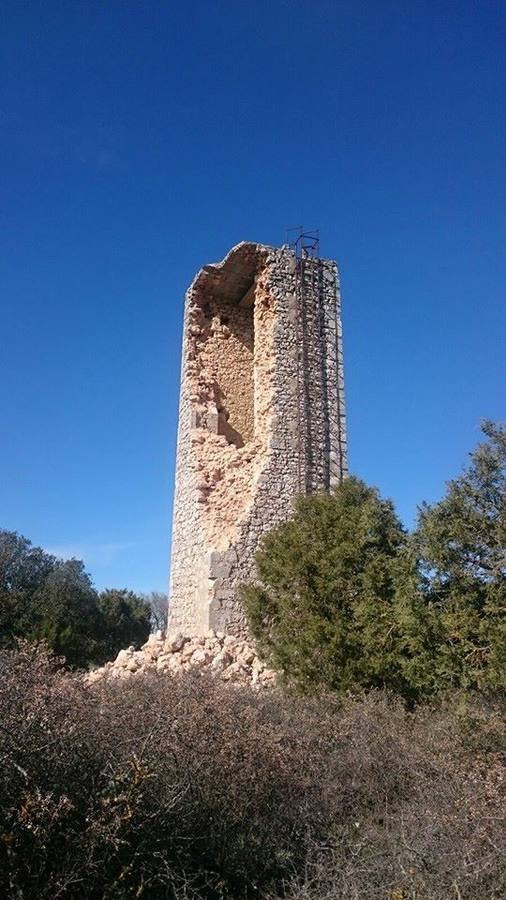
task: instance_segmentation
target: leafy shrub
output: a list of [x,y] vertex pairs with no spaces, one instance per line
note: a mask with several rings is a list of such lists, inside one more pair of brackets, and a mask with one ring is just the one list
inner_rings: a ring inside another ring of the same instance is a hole
[[383,898],[387,899],[459,897],[465,900],[502,897],[506,888],[504,860],[504,720],[500,706],[442,707],[407,713],[400,702],[381,694],[339,701],[334,697],[296,698],[277,692],[262,695],[199,678],[136,677],[126,684],[86,687],[79,677],[64,671],[42,648],[23,644],[17,652],[0,654],[0,895],[8,897],[69,898],[282,898]]

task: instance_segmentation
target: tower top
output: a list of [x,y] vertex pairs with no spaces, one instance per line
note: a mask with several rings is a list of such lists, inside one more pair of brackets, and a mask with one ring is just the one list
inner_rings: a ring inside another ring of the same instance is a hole
[[315,259],[320,257],[320,234],[319,229],[308,230],[301,226],[291,228],[287,229],[287,242],[290,247],[295,253],[297,259],[304,258],[311,258]]

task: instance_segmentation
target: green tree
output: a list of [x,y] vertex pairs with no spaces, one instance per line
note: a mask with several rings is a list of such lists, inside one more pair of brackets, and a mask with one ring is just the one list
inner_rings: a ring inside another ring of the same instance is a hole
[[4,643],[14,637],[20,637],[24,635],[31,620],[32,606],[31,599],[35,591],[44,581],[55,565],[56,559],[39,548],[32,547],[30,541],[14,532],[0,530],[0,642]]
[[101,630],[100,612],[97,606],[97,595],[90,578],[86,572],[82,561],[72,559],[66,561],[56,560],[52,569],[31,596],[31,621],[26,623],[25,637],[31,640],[45,640],[50,648],[57,654],[64,656],[69,666],[85,666],[88,662],[97,660]]
[[506,688],[506,428],[486,420],[482,427],[487,441],[480,444],[471,455],[470,463],[460,477],[448,483],[445,497],[438,504],[421,506],[415,537],[425,576],[425,593],[427,598],[440,613],[441,637],[438,656],[438,673],[442,683],[470,688]]
[[26,538],[13,532],[0,530],[0,644],[7,645],[19,637],[35,640],[45,640],[51,650],[65,657],[68,665],[80,667],[104,661],[117,653],[121,647],[143,642],[149,633],[150,608],[148,604],[130,591],[106,591],[98,595],[82,562],[75,559],[63,561],[32,545]]
[[124,589],[108,589],[100,593],[98,597],[98,609],[100,616],[100,654],[103,661],[110,659],[117,654],[119,650],[132,644],[137,645],[144,643],[149,635],[151,624],[151,608],[149,602],[131,591]]
[[390,501],[382,500],[377,491],[352,476],[338,486],[333,493],[297,497],[294,516],[267,535],[256,558],[259,581],[243,586],[243,594],[252,630],[261,648],[273,665],[304,689],[317,684],[339,691],[368,687],[387,686],[407,694],[415,692],[424,681],[426,665],[430,655],[428,611],[418,592],[416,562],[409,547],[406,535]]

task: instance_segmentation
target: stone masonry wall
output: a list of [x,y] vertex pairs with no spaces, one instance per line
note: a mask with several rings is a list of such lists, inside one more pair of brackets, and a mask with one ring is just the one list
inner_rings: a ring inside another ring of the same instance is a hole
[[222,263],[202,268],[186,295],[169,609],[169,631],[203,635],[210,629],[245,636],[246,622],[237,593],[237,584],[254,575],[254,554],[264,533],[290,514],[293,497],[300,492],[328,490],[346,473],[346,432],[342,362],[339,289],[335,262],[317,259],[296,259],[289,247],[275,248],[245,242],[233,248]]

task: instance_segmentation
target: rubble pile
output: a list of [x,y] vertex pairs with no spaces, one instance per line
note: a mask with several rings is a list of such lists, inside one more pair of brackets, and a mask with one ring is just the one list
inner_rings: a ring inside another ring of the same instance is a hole
[[129,679],[145,672],[154,671],[171,676],[177,676],[189,671],[198,671],[211,673],[226,682],[253,686],[258,689],[273,686],[275,679],[275,673],[266,667],[254,648],[242,639],[219,632],[210,631],[204,636],[185,636],[180,633],[164,637],[161,632],[153,633],[139,651],[132,646],[119,652],[116,659],[88,673],[86,677],[88,683],[94,683],[102,679]]

